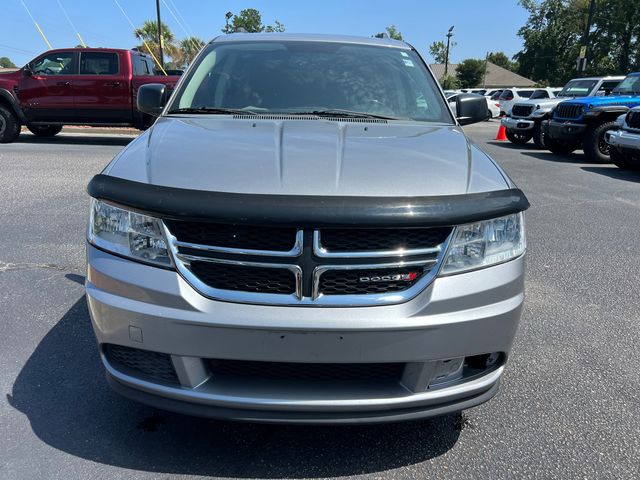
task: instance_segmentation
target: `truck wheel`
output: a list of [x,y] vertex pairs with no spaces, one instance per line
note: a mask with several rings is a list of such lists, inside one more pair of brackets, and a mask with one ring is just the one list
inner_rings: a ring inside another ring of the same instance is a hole
[[598,163],[610,163],[610,146],[605,139],[605,133],[610,130],[618,127],[614,121],[596,125],[588,130],[583,140],[583,147],[586,157],[591,161]]
[[39,137],[52,137],[59,133],[62,129],[62,126],[52,125],[27,125],[28,130],[32,132],[35,135]]
[[525,144],[532,138],[532,134],[528,133],[522,133],[516,132],[512,130],[506,129],[506,136],[508,140],[515,144]]
[[544,142],[545,148],[556,154],[570,154],[578,148],[578,144],[574,142],[567,142],[555,139],[545,135]]
[[16,140],[20,133],[20,124],[15,114],[8,108],[3,105],[0,105],[0,143],[10,143]]
[[640,170],[640,153],[636,153],[635,156],[632,152],[626,151],[621,151],[616,148],[612,147],[610,150],[610,158],[613,163],[617,166],[622,169],[629,170]]
[[546,149],[546,136],[543,132],[540,123],[536,123],[533,129],[533,141],[536,146],[540,149]]

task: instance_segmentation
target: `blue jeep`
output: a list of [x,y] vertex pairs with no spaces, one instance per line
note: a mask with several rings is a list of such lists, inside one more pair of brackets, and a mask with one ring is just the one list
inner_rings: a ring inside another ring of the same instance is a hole
[[629,109],[640,105],[640,72],[629,74],[618,86],[613,89],[611,96],[605,97],[600,96],[579,98],[562,102],[555,107],[552,119],[545,124],[545,145],[551,152],[564,154],[570,153],[582,146],[585,154],[590,161],[602,163],[610,162],[610,146],[605,139],[605,133],[610,130],[618,128],[615,121],[622,114],[626,113]]

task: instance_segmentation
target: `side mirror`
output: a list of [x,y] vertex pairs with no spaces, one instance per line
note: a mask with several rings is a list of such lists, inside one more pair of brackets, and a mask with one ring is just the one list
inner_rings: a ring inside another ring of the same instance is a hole
[[33,76],[33,72],[30,65],[28,64],[26,65],[25,65],[23,69],[23,73],[25,77],[29,77]]
[[139,111],[156,117],[160,115],[166,103],[167,99],[166,87],[162,84],[147,84],[142,86],[138,89],[137,96],[137,107]]
[[456,109],[457,119],[460,125],[466,125],[483,121],[487,119],[489,115],[486,99],[482,96],[474,94],[459,94],[456,99]]
[[607,95],[606,91],[602,90],[600,90],[595,93],[596,98],[597,97],[602,97]]

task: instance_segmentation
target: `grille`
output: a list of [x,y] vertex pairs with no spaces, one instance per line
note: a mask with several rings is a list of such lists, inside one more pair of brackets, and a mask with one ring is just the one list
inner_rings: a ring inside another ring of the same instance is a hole
[[376,251],[383,251],[387,250],[433,248],[443,243],[451,232],[451,228],[424,228],[422,229],[329,229],[321,231],[321,242],[323,247],[331,252]]
[[631,111],[627,113],[626,119],[627,125],[631,128],[636,129],[640,129],[640,111]]
[[264,362],[252,361],[218,360],[209,360],[209,366],[213,375],[224,375],[265,379],[290,380],[308,382],[350,381],[383,380],[391,380],[398,381],[401,377],[404,367],[404,363],[348,363],[338,364],[298,363]]
[[572,119],[576,119],[582,117],[583,107],[581,104],[565,104],[561,103],[556,107],[555,116],[557,118]]
[[512,109],[511,116],[514,117],[527,117],[531,114],[533,110],[533,106],[527,105],[514,105]]
[[295,246],[296,228],[278,228],[251,226],[220,224],[185,221],[165,220],[165,224],[169,230],[179,241],[197,244],[230,248],[264,250],[269,250],[283,252],[289,251]]
[[261,293],[284,294],[293,294],[296,290],[296,282],[294,273],[288,269],[276,268],[252,267],[230,264],[223,264],[200,261],[192,261],[190,269],[203,283],[217,289]]
[[[408,289],[420,279],[424,273],[424,267],[417,267],[411,268],[406,268],[347,270],[332,270],[324,272],[320,278],[318,291],[324,295],[344,295],[367,294],[378,294],[398,292]],[[405,280],[398,278],[404,275],[411,275],[411,280]]]
[[171,383],[177,384],[178,380],[171,360],[170,355],[151,351],[110,344],[105,344],[103,350],[108,361],[115,369],[123,370],[125,374],[129,372],[140,376]]

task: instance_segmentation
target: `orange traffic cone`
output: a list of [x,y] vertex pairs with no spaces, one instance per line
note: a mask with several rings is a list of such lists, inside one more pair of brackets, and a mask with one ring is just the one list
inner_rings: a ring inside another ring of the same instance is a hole
[[506,128],[502,125],[500,125],[495,141],[505,141],[507,140],[506,133]]

